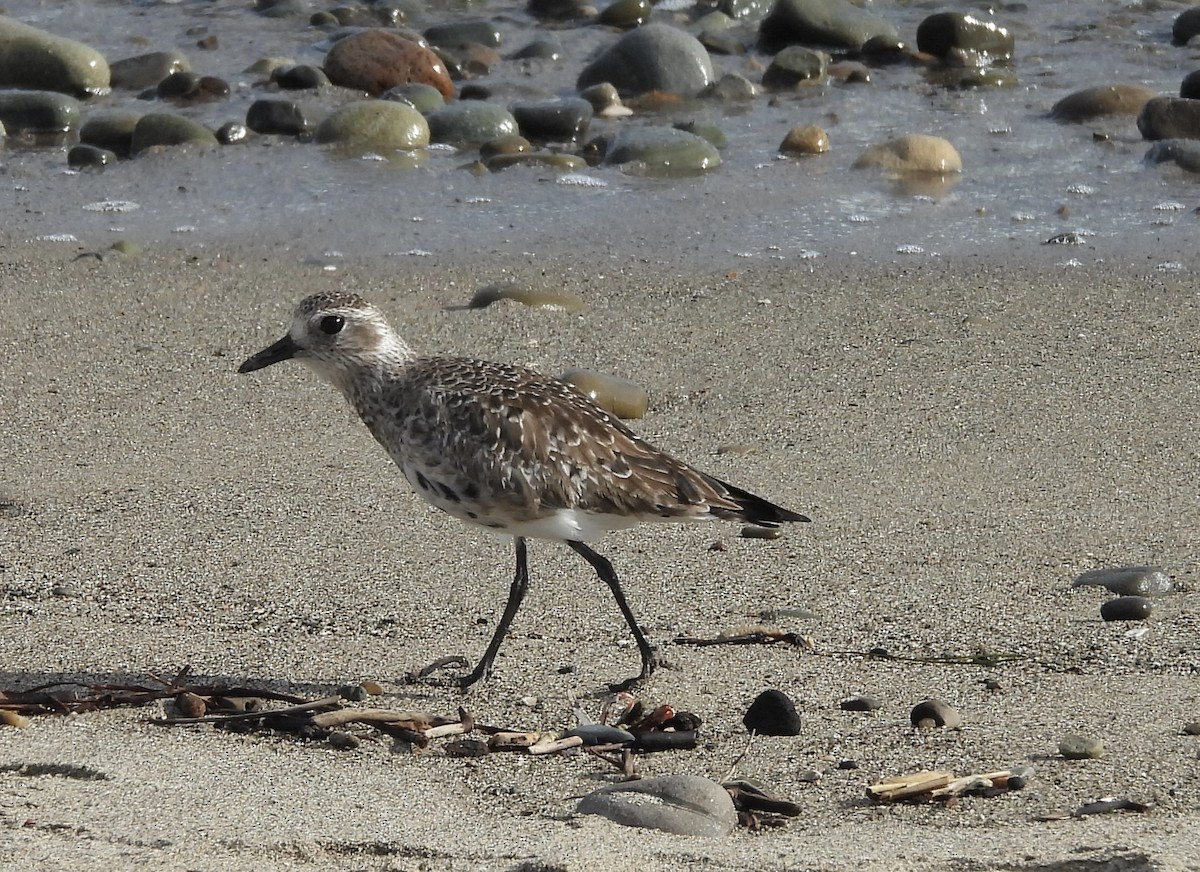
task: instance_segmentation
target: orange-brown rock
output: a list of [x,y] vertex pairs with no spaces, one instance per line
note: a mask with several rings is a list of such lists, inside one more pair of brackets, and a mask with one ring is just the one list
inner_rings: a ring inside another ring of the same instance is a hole
[[369,30],[345,38],[337,42],[325,57],[324,70],[333,84],[367,92],[372,95],[378,95],[397,85],[415,82],[428,84],[438,89],[446,99],[454,99],[454,86],[443,63],[433,51],[413,41],[383,30]]

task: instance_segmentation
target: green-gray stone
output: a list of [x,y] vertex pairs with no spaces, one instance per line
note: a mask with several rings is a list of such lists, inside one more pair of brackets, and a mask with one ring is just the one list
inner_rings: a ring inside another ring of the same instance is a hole
[[153,87],[173,73],[191,71],[191,65],[185,56],[175,51],[159,51],[114,61],[110,66],[112,87],[137,90]]
[[317,128],[315,138],[318,143],[340,145],[355,149],[384,151],[420,148],[428,145],[430,140],[430,128],[424,117],[412,107],[404,103],[376,100],[365,100],[346,105],[327,117]]
[[381,96],[382,99],[409,104],[421,114],[426,116],[445,105],[445,98],[437,88],[429,84],[421,82],[412,82],[398,85],[390,89]]
[[825,77],[829,57],[822,52],[794,45],[785,48],[774,57],[764,74],[762,82],[765,87],[775,89],[793,88],[801,84],[818,81]]
[[110,71],[107,62],[99,52],[77,41],[59,37],[6,16],[0,16],[0,87],[14,87],[49,90],[78,95],[100,94],[109,91]]
[[133,131],[142,116],[135,113],[122,112],[99,115],[90,115],[82,125],[79,135],[81,143],[112,151],[122,158],[128,158],[131,153]]
[[78,126],[81,115],[81,104],[73,98],[57,91],[1,91],[0,96],[0,121],[10,133],[23,132],[36,134],[65,133]]
[[500,137],[518,132],[518,125],[510,112],[505,108],[495,104],[472,100],[463,100],[446,105],[430,114],[428,118],[430,139],[435,142],[467,146],[480,144]]
[[689,175],[715,168],[721,161],[718,151],[711,143],[699,136],[669,127],[650,127],[638,128],[628,127],[621,130],[608,145],[604,159],[605,164],[628,165],[626,170],[658,176]]
[[134,128],[130,148],[131,154],[135,156],[146,149],[158,146],[173,146],[184,145],[215,146],[219,143],[214,133],[203,125],[182,116],[163,113],[151,113],[141,117]]

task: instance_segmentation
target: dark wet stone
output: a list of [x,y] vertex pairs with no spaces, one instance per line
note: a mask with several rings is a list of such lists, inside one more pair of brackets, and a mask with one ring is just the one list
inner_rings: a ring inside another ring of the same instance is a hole
[[240,123],[231,121],[224,124],[216,131],[216,136],[219,142],[224,145],[240,143],[247,140],[249,132],[246,126]]
[[315,27],[334,27],[341,26],[341,21],[336,15],[329,11],[319,11],[312,14],[309,19],[310,26]]
[[394,33],[380,30],[369,30],[346,37],[337,42],[326,55],[324,69],[332,84],[364,91],[372,95],[378,95],[398,85],[413,82],[420,82],[434,86],[447,99],[454,97],[454,86],[443,62],[433,51]]
[[587,18],[594,14],[593,8],[589,0],[529,0],[526,7],[531,14],[539,18],[560,21]]
[[854,84],[866,84],[871,82],[871,76],[870,69],[863,63],[856,61],[841,61],[828,64],[826,72],[830,78]]
[[396,86],[381,95],[381,99],[409,104],[423,115],[428,115],[444,105],[446,101],[438,89],[429,84],[413,82]]
[[764,73],[762,83],[764,87],[777,90],[790,89],[802,84],[809,84],[825,78],[828,57],[824,53],[803,47],[793,45],[783,49],[774,57]]
[[474,145],[517,132],[518,126],[512,114],[502,106],[486,102],[461,100],[446,105],[428,115],[429,133],[431,142],[448,143],[459,145]]
[[1193,173],[1200,173],[1200,143],[1194,141],[1180,140],[1166,140],[1154,144],[1147,152],[1143,159],[1150,163],[1172,163],[1185,171]]
[[82,43],[54,35],[46,31],[25,24],[5,15],[0,15],[0,88],[42,89],[73,95],[88,95],[106,93],[110,86],[110,69],[104,57],[97,51]]
[[288,90],[301,90],[318,89],[331,85],[329,79],[321,68],[310,65],[297,65],[279,68],[271,72],[270,80],[281,89]]
[[1061,122],[1085,122],[1101,117],[1117,115],[1137,115],[1148,101],[1157,95],[1154,91],[1139,85],[1125,84],[1114,84],[1086,88],[1075,92],[1058,101],[1050,110],[1050,117]]
[[1182,730],[1183,734],[1191,736],[1200,736],[1200,722],[1188,722],[1183,725]]
[[1144,596],[1169,592],[1172,588],[1172,581],[1168,573],[1159,567],[1147,566],[1130,566],[1125,567],[1096,569],[1082,572],[1073,583],[1071,587],[1099,586],[1121,596],[1132,595]]
[[684,31],[666,24],[650,23],[626,34],[584,68],[577,79],[577,88],[582,89],[605,82],[611,82],[622,96],[641,94],[652,91],[691,97],[703,90],[713,79],[712,63],[707,52],[697,39]]
[[188,70],[182,70],[171,73],[159,81],[155,89],[158,97],[165,99],[187,98],[199,90],[200,75]]
[[475,43],[492,48],[498,48],[501,44],[501,33],[496,25],[485,19],[471,19],[433,26],[424,31],[423,35],[430,44],[436,46],[458,46],[470,43]]
[[956,50],[974,52],[991,60],[1011,60],[1015,46],[1015,41],[1010,31],[996,23],[965,12],[940,12],[926,17],[917,28],[917,46],[919,51],[944,59]]
[[1150,140],[1179,139],[1200,139],[1200,101],[1168,96],[1158,96],[1147,101],[1138,116],[1137,123],[1139,130],[1144,138]]
[[1099,759],[1105,754],[1104,744],[1100,740],[1075,734],[1068,734],[1060,740],[1058,748],[1060,754],[1067,759]]
[[79,136],[82,143],[110,150],[122,158],[130,157],[133,132],[142,115],[132,113],[108,113],[97,115],[90,115],[80,128]]
[[748,730],[764,735],[785,736],[800,735],[801,721],[794,704],[790,698],[780,690],[769,689],[762,692],[750,705],[743,718],[743,723]]
[[488,75],[490,69],[502,61],[502,57],[497,50],[478,43],[465,43],[450,47],[434,46],[434,50],[446,67],[452,79],[478,78]]
[[163,113],[152,113],[143,116],[139,119],[133,131],[130,150],[134,156],[149,148],[184,145],[214,146],[219,144],[213,132],[203,125],[182,116]]
[[537,38],[510,55],[513,60],[525,60],[558,61],[564,57],[564,51],[561,43],[549,38]]
[[0,122],[10,136],[16,133],[44,134],[65,133],[78,126],[81,115],[81,105],[78,100],[57,91],[10,91],[0,91]]
[[1186,75],[1181,82],[1179,96],[1182,98],[1195,99],[1200,99],[1200,70],[1196,70]]
[[254,8],[257,13],[266,17],[278,18],[307,15],[310,13],[311,7],[309,0],[255,0]]
[[874,39],[883,44],[900,46],[900,40],[896,31],[880,17],[845,0],[777,0],[759,27],[759,39],[766,50],[773,52],[784,46],[794,44],[824,45],[839,48],[861,49],[868,41]]
[[110,66],[112,88],[139,90],[156,86],[167,77],[174,73],[188,71],[192,68],[186,57],[179,52],[171,51],[159,51],[114,61]]
[[681,835],[715,837],[727,836],[737,824],[737,814],[729,793],[717,782],[696,775],[670,775],[643,779],[605,786],[585,796],[578,804],[577,811],[582,814],[598,814],[622,825],[660,830]]
[[67,154],[67,162],[70,167],[84,169],[90,168],[101,169],[117,161],[117,155],[112,151],[85,144],[80,144],[72,147]]
[[291,101],[276,99],[261,99],[254,102],[247,111],[246,126],[252,131],[262,134],[275,134],[297,136],[307,131],[309,126],[300,107]]
[[426,147],[430,140],[429,127],[424,117],[409,105],[397,102],[377,100],[367,100],[349,104],[340,108],[324,120],[315,131],[315,141],[325,144],[335,144],[357,149],[385,151]]
[[875,697],[866,695],[852,697],[842,700],[839,704],[839,708],[846,711],[869,712],[879,710],[882,706],[882,702]]
[[948,730],[958,730],[962,724],[961,715],[945,701],[930,697],[915,706],[910,713],[910,721],[914,727],[923,728],[942,728]]
[[1182,11],[1173,22],[1172,31],[1173,42],[1178,45],[1183,45],[1200,33],[1200,4]]
[[627,29],[639,26],[649,20],[653,10],[649,0],[614,0],[599,12],[596,21],[601,25]]
[[564,99],[513,103],[510,108],[511,113],[522,133],[532,139],[546,141],[575,142],[585,135],[593,115],[592,105],[583,98],[575,97]]
[[1150,600],[1141,596],[1122,596],[1107,601],[1101,604],[1100,611],[1101,617],[1106,621],[1134,621],[1148,619],[1152,614],[1153,606]]

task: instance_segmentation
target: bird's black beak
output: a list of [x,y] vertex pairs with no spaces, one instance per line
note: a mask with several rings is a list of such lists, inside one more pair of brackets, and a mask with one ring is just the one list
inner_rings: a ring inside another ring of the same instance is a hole
[[245,360],[238,369],[239,374],[249,373],[292,358],[298,353],[299,348],[290,336],[286,334],[283,338]]

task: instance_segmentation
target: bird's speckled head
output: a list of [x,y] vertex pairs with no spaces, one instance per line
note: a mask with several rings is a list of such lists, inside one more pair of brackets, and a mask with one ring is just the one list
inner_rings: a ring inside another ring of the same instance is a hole
[[402,364],[413,357],[413,352],[393,331],[378,308],[363,298],[351,293],[318,293],[305,298],[296,306],[287,335],[272,345],[249,358],[239,368],[239,373],[248,373],[294,357],[346,392],[348,384],[368,372]]

